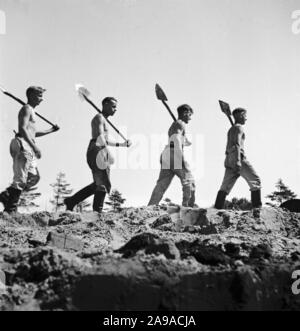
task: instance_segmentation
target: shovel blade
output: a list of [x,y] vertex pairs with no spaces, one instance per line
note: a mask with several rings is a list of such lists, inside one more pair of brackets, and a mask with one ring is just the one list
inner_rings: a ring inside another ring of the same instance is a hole
[[0,90],[4,93],[7,91],[0,85]]
[[81,84],[75,84],[75,88],[81,100],[85,100],[84,99],[89,97],[90,95],[90,93],[86,87],[85,87]]
[[160,86],[158,85],[160,84],[156,84],[155,86],[155,90],[156,94],[158,100],[164,101],[168,101],[168,100],[164,92]]
[[222,112],[224,112],[226,115],[231,116],[231,114],[230,105],[227,103],[223,101],[219,100],[219,102]]

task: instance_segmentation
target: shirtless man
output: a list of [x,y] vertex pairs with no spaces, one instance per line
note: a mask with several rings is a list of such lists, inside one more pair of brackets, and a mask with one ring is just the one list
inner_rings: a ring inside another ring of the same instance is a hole
[[43,100],[43,94],[46,90],[41,87],[32,86],[27,89],[26,94],[28,100],[26,105],[23,106],[19,112],[18,117],[18,132],[10,144],[10,153],[13,159],[13,173],[14,171],[13,184],[0,194],[0,200],[4,206],[4,211],[9,213],[17,211],[17,207],[22,191],[31,188],[39,182],[40,178],[36,163],[36,159],[41,159],[41,152],[34,139],[56,131],[59,129],[56,125],[49,130],[37,133],[35,121],[35,107],[39,105]]
[[110,192],[111,188],[109,163],[102,165],[98,163],[100,153],[107,153],[107,158],[110,158],[109,154],[106,150],[107,146],[120,147],[131,147],[130,139],[123,143],[116,143],[109,138],[108,124],[105,118],[114,115],[117,110],[117,100],[112,97],[106,97],[102,102],[102,115],[98,114],[91,120],[92,138],[89,144],[87,152],[87,162],[92,171],[94,182],[79,191],[71,197],[67,197],[64,201],[67,210],[72,210],[76,205],[92,195],[94,195],[93,206],[93,210],[100,213],[102,212],[103,207],[106,194]]
[[161,168],[158,180],[151,197],[148,205],[158,205],[169,186],[175,174],[181,181],[183,193],[183,197],[182,206],[189,207],[194,207],[195,201],[195,181],[187,163],[184,157],[184,146],[188,146],[192,144],[186,140],[185,133],[185,127],[191,119],[193,112],[192,108],[188,105],[185,104],[178,107],[177,111],[178,113],[178,120],[172,124],[168,132],[169,142],[162,153],[160,161],[161,163]]
[[243,126],[246,122],[247,118],[247,113],[245,109],[241,108],[236,108],[233,112],[235,123],[228,132],[228,137],[227,141],[225,165],[226,170],[223,182],[217,196],[215,204],[215,208],[219,209],[223,209],[226,197],[231,191],[238,178],[241,176],[246,180],[250,188],[251,194],[251,200],[253,208],[258,208],[262,206],[261,197],[261,181],[254,169],[246,158],[244,148],[245,132],[244,134]]

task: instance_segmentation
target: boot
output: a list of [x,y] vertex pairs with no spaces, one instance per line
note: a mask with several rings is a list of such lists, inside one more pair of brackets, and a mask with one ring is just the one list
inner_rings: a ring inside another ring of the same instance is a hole
[[261,196],[261,190],[257,190],[255,191],[251,191],[251,197],[252,207],[254,208],[258,208],[262,207]]
[[103,209],[104,202],[106,194],[106,192],[102,191],[96,191],[94,195],[93,206],[93,211],[95,211],[101,213]]
[[7,188],[6,190],[0,193],[0,202],[3,204],[4,208],[5,209],[9,199],[9,192]]
[[4,212],[10,213],[15,212],[17,212],[17,208],[21,193],[23,191],[12,187],[9,187],[7,190],[9,194],[9,197],[6,205],[5,206]]
[[66,210],[72,211],[75,206],[87,198],[91,196],[95,193],[96,187],[95,183],[93,183],[85,187],[72,196],[71,197],[67,197],[64,199],[64,203],[66,206]]
[[217,209],[224,209],[225,200],[227,195],[228,194],[224,191],[218,191],[217,197],[216,199],[215,206],[213,206]]

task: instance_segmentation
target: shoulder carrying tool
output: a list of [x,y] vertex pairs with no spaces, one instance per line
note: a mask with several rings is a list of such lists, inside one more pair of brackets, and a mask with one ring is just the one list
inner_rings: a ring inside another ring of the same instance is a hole
[[231,116],[232,114],[231,115],[230,105],[227,103],[223,101],[219,100],[219,104],[223,113],[225,113],[225,114],[228,118],[232,126],[234,125],[234,124],[233,120]]
[[[19,103],[24,106],[26,103],[12,94],[8,92],[1,86],[0,85],[0,90],[6,95],[10,97]],[[43,120],[53,127],[57,130],[59,129],[59,127],[51,122],[41,115],[36,112],[35,113],[36,115]]]
[[[167,109],[172,118],[175,123],[177,120],[175,116],[168,105],[166,101],[168,101],[168,100],[164,92],[160,86],[158,85],[160,84],[156,84],[155,87],[156,96],[158,100],[162,101],[162,102]],[[185,136],[185,146],[190,146],[191,144],[187,139],[184,131],[183,134],[184,138]]]
[[[103,114],[101,110],[89,99],[90,93],[87,88],[80,84],[76,84],[75,87],[76,91],[77,91],[79,96],[81,100],[84,100],[88,102],[98,113]],[[106,118],[106,120],[115,131],[122,137],[125,142],[127,142],[127,140],[123,134]]]

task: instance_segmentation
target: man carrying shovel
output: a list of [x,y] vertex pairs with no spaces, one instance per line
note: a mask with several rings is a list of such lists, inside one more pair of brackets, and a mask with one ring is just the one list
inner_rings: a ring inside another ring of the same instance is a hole
[[160,158],[161,168],[159,176],[148,205],[158,205],[175,175],[181,180],[183,195],[182,206],[189,207],[194,207],[195,201],[195,182],[189,166],[184,157],[184,146],[189,146],[192,144],[185,138],[185,127],[191,119],[193,112],[192,108],[186,104],[179,106],[177,110],[178,114],[178,119],[176,119],[169,108],[166,104],[167,99],[164,93],[158,85],[156,87],[156,92],[158,99],[162,101],[170,113],[174,121],[168,131],[169,141],[167,145],[162,153]]
[[13,159],[13,173],[14,171],[13,184],[0,194],[0,200],[4,206],[4,211],[9,213],[16,212],[20,196],[23,190],[27,190],[34,186],[39,182],[40,178],[36,163],[36,159],[41,159],[41,152],[34,139],[59,130],[58,126],[52,124],[52,128],[46,131],[41,132],[37,132],[35,120],[37,114],[36,114],[34,109],[43,101],[43,94],[46,90],[41,87],[36,86],[32,86],[27,89],[26,94],[28,100],[27,104],[25,104],[5,91],[5,94],[9,95],[24,105],[19,112],[18,119],[18,132],[15,137],[11,142],[10,147],[10,153]]
[[92,138],[89,144],[87,152],[87,162],[92,172],[94,182],[82,189],[72,196],[65,199],[64,202],[67,208],[66,209],[72,211],[75,206],[90,196],[94,195],[93,206],[93,210],[100,213],[102,212],[103,207],[106,194],[110,192],[111,188],[110,175],[110,166],[113,162],[113,159],[109,153],[107,146],[120,147],[131,147],[131,142],[125,139],[124,143],[117,143],[111,140],[109,136],[108,124],[109,122],[108,117],[113,116],[117,110],[117,100],[112,97],[106,97],[102,102],[102,111],[98,110],[94,104],[90,102],[86,95],[83,95],[85,99],[94,106],[99,113],[91,120]]
[[247,113],[245,109],[241,108],[235,109],[232,114],[235,122],[234,124],[231,119],[229,105],[220,101],[221,107],[225,105],[227,109],[222,109],[231,121],[233,125],[228,132],[226,152],[225,167],[226,168],[223,182],[217,196],[215,204],[215,208],[223,210],[226,197],[231,191],[238,178],[241,176],[246,180],[250,188],[251,194],[251,200],[253,208],[258,208],[262,206],[261,197],[261,182],[259,177],[252,166],[246,158],[244,148],[245,132],[244,134],[243,126],[246,122],[247,118]]

